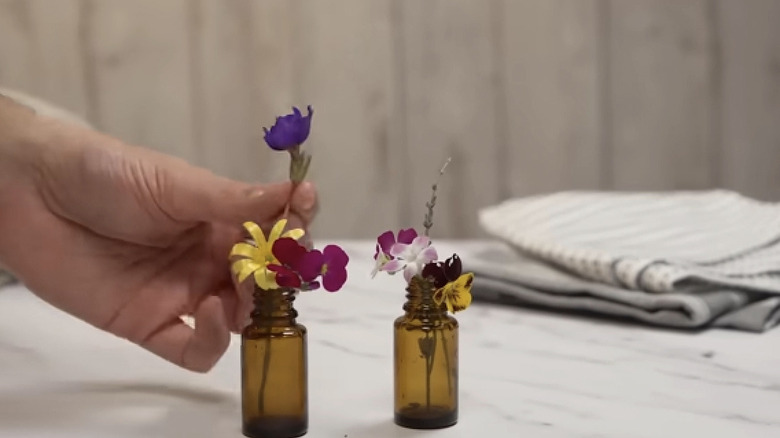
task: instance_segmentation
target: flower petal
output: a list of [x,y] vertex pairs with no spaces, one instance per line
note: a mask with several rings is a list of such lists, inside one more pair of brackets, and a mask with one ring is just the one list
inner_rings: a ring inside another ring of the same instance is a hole
[[415,248],[415,252],[418,252],[425,248],[427,248],[431,243],[430,238],[427,236],[422,235],[424,236],[419,236],[415,237],[411,244],[412,247]]
[[405,263],[399,260],[390,260],[381,267],[380,270],[389,272],[394,273],[399,271],[405,267]]
[[419,235],[414,228],[410,228],[408,229],[403,229],[399,231],[398,236],[398,242],[406,244],[410,244]]
[[252,260],[247,259],[243,259],[237,261],[232,264],[231,269],[236,277],[239,283],[243,282],[246,278],[262,267],[261,265]]
[[284,237],[274,241],[272,249],[273,255],[283,264],[297,270],[301,260],[307,251],[305,247],[301,246],[297,241],[291,238]]
[[443,286],[447,284],[448,280],[445,273],[444,268],[441,263],[429,263],[424,266],[422,273],[422,276],[427,279],[430,278],[434,280],[434,286],[438,289],[442,288]]
[[394,257],[399,257],[405,253],[410,247],[410,244],[396,243],[391,247],[390,251],[390,255]]
[[278,284],[275,282],[275,277],[274,273],[266,268],[262,268],[254,272],[254,277],[255,281],[259,288],[266,290],[270,290],[278,288]]
[[263,258],[262,251],[256,247],[247,243],[242,242],[234,245],[231,250],[230,257],[239,256],[248,258],[254,260],[262,260]]
[[435,261],[438,257],[436,249],[432,246],[428,246],[427,248],[423,249],[418,258],[423,263],[427,263],[433,261]]
[[344,269],[347,265],[349,261],[349,257],[343,249],[337,245],[327,245],[323,250],[323,256],[324,262],[327,266],[328,270],[335,269]]
[[305,235],[305,231],[304,230],[299,228],[297,228],[289,230],[282,234],[281,238],[291,238],[295,240],[298,240]]
[[301,280],[297,273],[290,269],[284,266],[276,265],[268,265],[268,270],[274,272],[276,281],[277,284],[282,287],[294,288],[298,288],[302,285]]
[[379,247],[384,253],[389,254],[392,247],[395,242],[395,238],[392,231],[387,231],[378,236],[377,240]]
[[323,276],[323,285],[326,290],[330,292],[334,292],[339,290],[345,283],[347,279],[347,270],[343,268],[329,269]]
[[274,225],[268,236],[268,243],[272,243],[281,237],[283,231],[287,224],[287,219],[279,219]]
[[321,273],[324,262],[323,254],[318,250],[313,250],[306,253],[301,259],[298,268],[297,268],[300,275],[304,282],[310,282],[317,278]]
[[450,258],[445,261],[444,266],[444,271],[448,281],[452,281],[457,279],[461,275],[462,271],[462,264],[461,260],[457,254],[453,254]]
[[267,241],[263,232],[259,225],[253,222],[246,222],[242,225],[244,225],[245,229],[249,232],[252,238],[255,242],[258,248],[261,248],[267,245]]
[[462,275],[456,280],[445,286],[445,299],[447,303],[448,310],[453,313],[456,313],[466,309],[471,304],[472,298],[470,291],[473,282],[474,274],[472,273],[467,273]]

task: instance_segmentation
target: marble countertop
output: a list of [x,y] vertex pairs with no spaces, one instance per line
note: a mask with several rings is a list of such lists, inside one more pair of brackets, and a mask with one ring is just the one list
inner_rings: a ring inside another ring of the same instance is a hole
[[[405,430],[392,424],[392,320],[402,313],[403,278],[385,276],[369,279],[373,246],[370,242],[344,242],[352,257],[349,286],[336,294],[318,293],[301,296],[296,302],[301,322],[309,328],[310,429],[307,438],[458,437],[708,437],[780,437],[780,329],[761,334],[719,330],[691,333],[525,309],[476,304],[457,316],[461,325],[460,422],[452,428],[436,431]],[[239,338],[235,337],[227,354],[210,373],[202,375],[184,371],[127,342],[100,331],[45,304],[18,285],[0,290],[0,437],[240,437]],[[438,242],[442,254],[457,249],[463,259],[486,242]]]

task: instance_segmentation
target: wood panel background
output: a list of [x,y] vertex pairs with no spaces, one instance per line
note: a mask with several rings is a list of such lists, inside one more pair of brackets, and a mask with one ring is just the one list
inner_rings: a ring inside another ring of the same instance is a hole
[[444,237],[480,237],[476,210],[510,197],[572,189],[659,190],[730,188],[759,199],[780,201],[780,0],[334,0],[327,2],[236,0],[0,0],[0,84],[41,97],[83,116],[100,129],[125,140],[175,154],[227,176],[254,182],[284,179],[288,157],[265,148],[261,130],[293,105],[315,107],[313,130],[308,145],[315,156],[311,176],[319,188],[323,206],[313,233],[321,237],[371,237],[388,228],[421,224],[429,188],[441,163],[450,155],[454,160],[441,185],[434,235]]

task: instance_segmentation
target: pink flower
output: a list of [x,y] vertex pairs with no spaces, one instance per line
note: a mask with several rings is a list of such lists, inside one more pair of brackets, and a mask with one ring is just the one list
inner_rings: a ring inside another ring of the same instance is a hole
[[380,270],[387,271],[383,268],[388,262],[393,260],[394,258],[391,254],[391,249],[396,243],[410,244],[418,235],[416,231],[412,228],[407,229],[403,229],[398,232],[398,238],[397,242],[393,232],[391,231],[387,231],[381,234],[378,238],[374,258],[376,262],[371,274],[372,279]]
[[403,270],[405,280],[408,282],[423,269],[425,265],[438,258],[437,253],[430,240],[427,236],[416,236],[410,244],[402,243],[396,243],[391,247],[390,255],[395,258],[387,262],[381,269],[393,273]]

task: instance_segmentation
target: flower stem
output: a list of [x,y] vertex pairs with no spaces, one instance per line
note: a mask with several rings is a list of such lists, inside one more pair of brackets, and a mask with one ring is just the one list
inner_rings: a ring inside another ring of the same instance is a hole
[[429,232],[433,225],[433,210],[436,204],[437,196],[438,183],[440,178],[444,173],[451,160],[451,157],[449,157],[440,170],[436,180],[432,186],[432,195],[430,201],[426,203],[427,211],[423,223],[425,230],[424,232],[425,236],[429,236]]
[[443,331],[440,332],[441,337],[443,352],[446,366],[447,374],[448,390],[451,395],[453,389],[452,386],[452,378],[451,373],[450,360],[448,352],[447,341]]
[[[434,331],[433,336],[430,348],[426,357],[426,410],[430,411],[431,403],[431,395],[430,384],[434,358],[436,353],[436,337]],[[426,335],[426,339],[428,339],[432,336],[430,330]]]
[[[270,310],[269,313],[265,319],[267,322],[267,332],[266,334],[263,363],[259,393],[258,405],[258,409],[261,414],[264,414],[264,408],[265,390],[269,371],[271,355],[271,338],[272,322],[270,316]],[[266,309],[270,309],[270,300],[264,304],[266,304]]]

